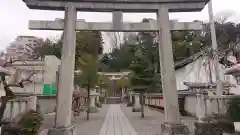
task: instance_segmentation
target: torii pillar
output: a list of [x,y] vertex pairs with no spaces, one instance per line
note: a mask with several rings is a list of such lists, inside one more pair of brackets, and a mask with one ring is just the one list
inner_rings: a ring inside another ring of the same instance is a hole
[[74,87],[74,70],[75,60],[76,38],[76,34],[75,29],[76,25],[77,13],[75,6],[71,3],[68,3],[65,9],[64,29],[64,33],[63,46],[61,56],[61,61],[59,79],[57,94],[57,105],[55,123],[55,127],[54,129],[49,131],[48,135],[75,135],[75,128],[71,121],[72,119],[72,98]]
[[178,100],[176,81],[175,74],[173,55],[172,48],[172,43],[170,30],[169,17],[169,13],[168,8],[164,7],[163,7],[158,10],[157,15],[158,26],[159,30],[158,34],[159,38],[159,54],[161,71],[161,75],[164,100],[164,124],[162,124],[162,131],[163,135],[167,135],[172,134],[172,135],[179,134],[184,135],[188,134],[186,129],[188,128],[185,125],[181,123],[180,118]]

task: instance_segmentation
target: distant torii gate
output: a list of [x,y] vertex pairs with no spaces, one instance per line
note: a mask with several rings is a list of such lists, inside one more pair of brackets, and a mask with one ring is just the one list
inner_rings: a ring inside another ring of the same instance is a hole
[[[110,81],[117,81],[123,79],[123,78],[128,76],[132,73],[130,72],[99,72],[97,73],[101,76],[102,74],[102,76],[106,76]],[[114,91],[111,90],[107,92],[109,97],[109,94],[111,96],[115,96],[115,94],[111,93],[116,91],[112,90]],[[124,89],[122,87],[121,92],[122,97],[123,95]]]
[[[185,134],[185,126],[181,124],[179,112],[176,83],[172,50],[172,44],[170,30],[199,30],[201,26],[199,23],[180,23],[174,22],[170,23],[169,18],[169,12],[184,12],[199,11],[203,9],[205,5],[209,0],[23,0],[29,8],[33,9],[52,10],[65,10],[65,18],[64,23],[56,21],[52,22],[46,21],[31,21],[29,26],[31,29],[56,30],[64,30],[64,35],[62,53],[59,84],[57,105],[56,122],[56,129],[54,129],[48,134],[59,135],[73,135],[75,130],[71,123],[71,106],[73,87],[74,66],[76,42],[76,30],[121,31],[129,32],[130,31],[155,31],[159,33],[159,51],[161,67],[161,72],[163,89],[164,99],[164,109],[165,123],[162,127],[162,131],[164,135],[169,134]],[[113,12],[113,23],[95,23],[77,22],[77,11]],[[122,23],[122,12],[150,12],[157,13],[157,20],[154,25],[154,22],[144,23]]]

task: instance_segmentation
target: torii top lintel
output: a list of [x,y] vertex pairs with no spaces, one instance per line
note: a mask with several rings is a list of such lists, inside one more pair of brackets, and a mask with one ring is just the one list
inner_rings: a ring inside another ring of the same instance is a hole
[[201,11],[209,0],[23,0],[30,9],[52,10],[63,10],[67,3],[71,2],[75,5],[78,11],[108,12],[118,11],[129,12],[156,12],[159,8],[163,6],[169,9],[169,12],[188,12]]

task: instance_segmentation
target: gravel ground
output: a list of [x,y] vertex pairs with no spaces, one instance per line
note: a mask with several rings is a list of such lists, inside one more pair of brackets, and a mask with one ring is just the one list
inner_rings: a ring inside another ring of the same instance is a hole
[[[99,112],[97,113],[91,113],[90,116],[90,121],[86,120],[86,113],[81,113],[80,116],[74,117],[72,121],[76,126],[76,131],[77,135],[98,135],[100,131],[101,127],[107,113],[108,109],[108,105],[103,105],[102,108],[98,108],[99,110]],[[43,124],[41,128],[43,130],[44,130],[55,127],[54,126],[54,121],[55,113],[49,115],[45,115]]]
[[108,110],[108,105],[103,105],[103,107],[101,108],[99,108],[99,112],[97,113],[90,114],[90,119],[88,122],[86,119],[86,115],[82,115],[82,117],[80,116],[76,118],[73,122],[76,124],[77,128],[76,132],[77,134],[78,135],[99,135],[99,134],[102,124],[103,123]]

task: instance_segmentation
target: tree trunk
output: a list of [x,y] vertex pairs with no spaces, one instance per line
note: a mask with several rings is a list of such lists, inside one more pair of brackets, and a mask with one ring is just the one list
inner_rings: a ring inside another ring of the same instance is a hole
[[4,75],[2,75],[1,78],[3,83],[4,89],[6,96],[2,96],[1,101],[2,99],[1,103],[2,102],[0,109],[0,126],[2,126],[2,121],[3,117],[6,107],[8,100],[12,99],[13,97],[14,99],[14,94],[13,93],[9,87],[6,82],[6,79]]
[[2,99],[2,103],[0,109],[0,128],[2,125],[2,121],[4,113],[6,108],[7,102],[8,101],[3,98]]
[[144,118],[144,97],[143,93],[140,93],[140,97],[141,109],[141,117]]
[[90,110],[90,87],[88,85],[87,89],[88,93],[87,94],[87,120],[89,120]]

